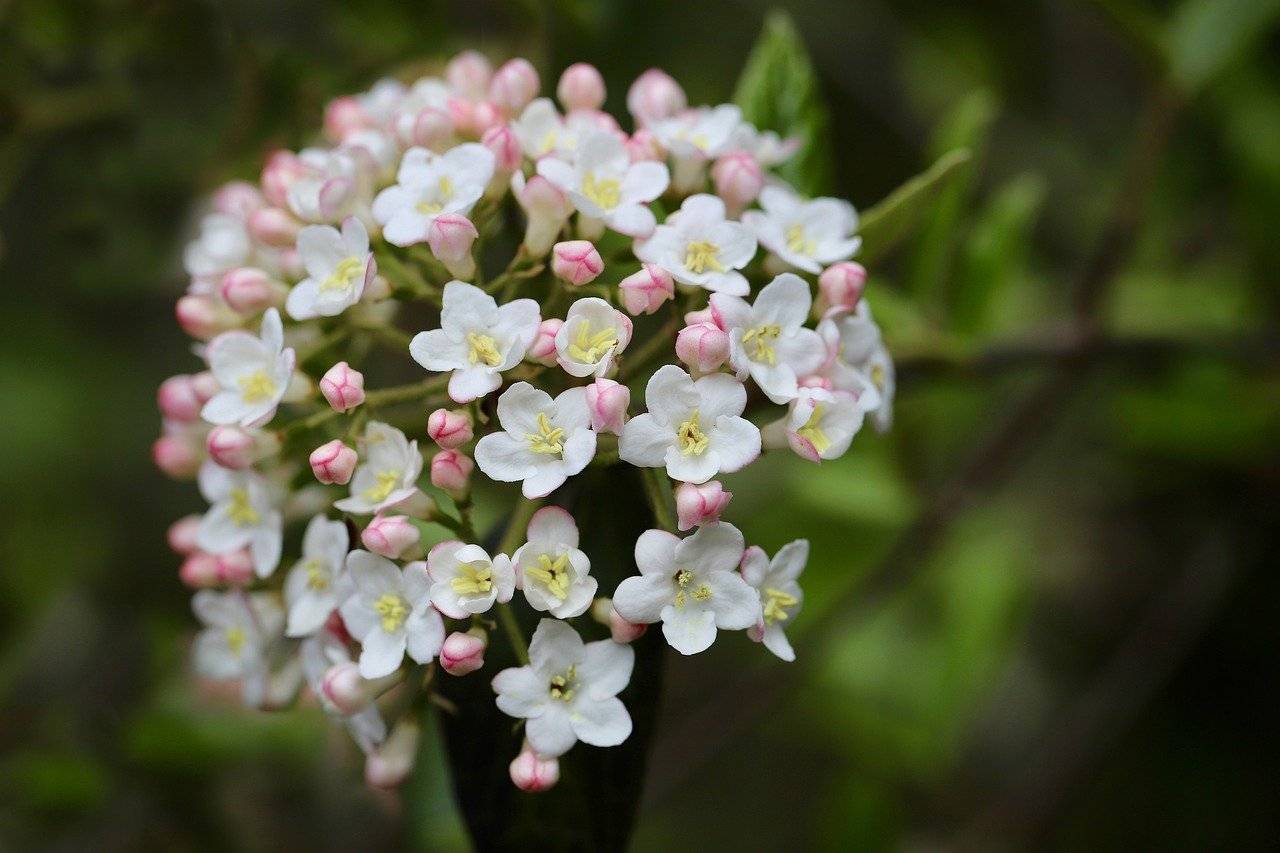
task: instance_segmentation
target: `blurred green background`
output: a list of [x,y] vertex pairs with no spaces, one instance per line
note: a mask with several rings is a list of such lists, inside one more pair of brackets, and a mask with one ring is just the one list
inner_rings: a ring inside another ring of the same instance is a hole
[[[793,635],[801,661],[789,668],[737,637],[694,659],[672,660],[636,849],[1151,849],[1270,848],[1279,834],[1272,685],[1277,661],[1280,439],[1280,84],[1276,0],[1049,0],[821,2],[787,2],[830,113],[825,150],[806,175],[820,189],[868,207],[952,148],[972,151],[892,249],[871,262],[871,301],[901,366],[897,427],[887,436],[861,435],[845,459],[816,468],[779,456],[730,479],[736,521],[770,550],[801,534],[814,540],[805,608]],[[185,666],[193,619],[162,534],[173,517],[202,508],[193,487],[166,481],[149,463],[158,382],[193,365],[172,315],[193,199],[230,177],[255,178],[264,151],[307,143],[327,99],[466,47],[533,58],[548,89],[564,65],[583,59],[602,68],[618,115],[631,78],[658,63],[684,83],[693,104],[728,100],[768,10],[761,2],[553,2],[0,0],[0,495],[0,849],[216,849],[465,848],[438,750],[429,747],[408,799],[367,791],[353,746],[314,709],[279,715],[243,714],[224,696],[196,692]]]

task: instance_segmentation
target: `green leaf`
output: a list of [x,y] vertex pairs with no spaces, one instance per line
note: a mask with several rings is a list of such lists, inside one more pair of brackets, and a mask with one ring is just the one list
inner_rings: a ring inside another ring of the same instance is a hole
[[883,200],[863,213],[861,217],[860,233],[864,241],[860,259],[864,264],[871,264],[889,252],[918,225],[934,200],[958,175],[964,165],[971,160],[971,152],[967,149],[957,149],[944,154],[927,170],[904,183]]
[[802,40],[789,16],[779,10],[770,13],[742,72],[734,94],[734,102],[742,109],[744,118],[762,130],[773,130],[785,138],[799,138],[800,146],[795,155],[776,171],[805,195],[819,195],[831,189],[833,166],[829,126],[829,115],[814,69]]
[[1167,35],[1167,47],[1173,79],[1189,94],[1201,90],[1267,32],[1280,14],[1280,0],[1185,0],[1170,20]]

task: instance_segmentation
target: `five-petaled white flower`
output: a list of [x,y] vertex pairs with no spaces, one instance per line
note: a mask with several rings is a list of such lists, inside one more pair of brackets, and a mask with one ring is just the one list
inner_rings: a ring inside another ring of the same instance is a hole
[[430,579],[429,596],[435,607],[449,618],[461,619],[488,611],[496,603],[506,603],[512,598],[515,586],[514,571],[510,558],[503,554],[497,554],[492,558],[478,545],[466,544],[456,540],[447,540],[434,546],[428,554],[427,569]]
[[617,696],[629,683],[634,664],[633,648],[606,639],[584,644],[576,631],[566,623],[542,618],[529,645],[529,665],[500,671],[492,681],[499,709],[513,717],[526,719],[526,738],[537,755],[551,758],[565,754],[578,740],[594,746],[615,746],[624,742],[631,733],[632,723],[629,713]]
[[728,150],[736,138],[742,123],[741,109],[731,104],[724,104],[714,107],[705,107],[688,110],[668,119],[651,124],[650,128],[664,148],[671,152],[674,157],[682,159],[691,158],[708,159],[716,157]]
[[396,246],[407,246],[426,241],[433,221],[441,214],[467,214],[483,193],[494,172],[495,157],[489,149],[477,143],[465,143],[438,155],[425,148],[415,147],[406,152],[398,170],[397,184],[382,190],[373,201],[374,218],[383,226],[383,237]]
[[356,470],[351,480],[349,497],[335,502],[334,506],[341,511],[356,514],[373,514],[415,495],[418,481],[423,466],[423,459],[418,449],[416,440],[409,442],[403,432],[382,422],[370,421],[366,427],[363,443],[362,463]]
[[746,266],[757,252],[756,236],[742,223],[727,220],[724,202],[714,195],[698,194],[687,197],[677,212],[670,215],[664,224],[657,227],[649,239],[636,243],[635,254],[642,261],[653,263],[665,269],[681,284],[701,287],[710,291],[745,296],[750,290],[747,280],[738,270]]
[[883,433],[891,427],[895,389],[895,370],[892,358],[882,339],[880,329],[873,318],[867,302],[863,298],[854,311],[825,318],[818,326],[818,332],[825,342],[828,352],[828,363],[823,367],[836,389],[864,394],[868,383],[878,395],[867,402],[867,410],[877,431]]
[[286,577],[283,589],[288,614],[286,636],[295,637],[309,636],[319,630],[340,602],[339,583],[349,546],[349,537],[345,522],[330,520],[323,515],[316,515],[309,522],[304,534],[301,559],[293,566]]
[[766,443],[771,447],[782,443],[773,437],[774,432],[785,435],[785,441],[800,456],[814,462],[838,458],[846,452],[853,438],[861,428],[866,413],[879,407],[879,394],[867,380],[859,380],[864,382],[861,393],[840,390],[830,391],[820,388],[801,388],[787,415],[778,422],[765,427]]
[[346,643],[326,627],[304,640],[298,648],[304,675],[311,691],[326,713],[342,721],[364,753],[369,754],[387,739],[387,727],[376,703],[370,702],[354,714],[348,715],[341,712],[326,695],[323,686],[325,676],[334,665],[350,663],[351,657]]
[[211,213],[201,219],[198,236],[186,245],[183,258],[184,267],[192,279],[192,292],[206,293],[216,289],[223,274],[234,268],[246,265],[253,254],[253,245],[243,219],[226,213]]
[[269,593],[248,594],[238,591],[221,593],[202,589],[193,596],[192,609],[204,628],[196,637],[194,647],[194,667],[201,676],[217,680],[240,680],[243,700],[247,707],[260,707],[267,698],[269,675],[266,654],[269,645],[279,636],[283,623],[283,614],[275,596]]
[[770,561],[764,550],[758,546],[748,548],[742,558],[741,569],[744,580],[759,593],[760,611],[757,623],[749,629],[748,635],[753,641],[761,642],[775,655],[785,661],[794,661],[795,654],[784,632],[785,624],[799,612],[804,596],[796,580],[805,567],[809,553],[809,541],[800,538],[783,546]]
[[529,103],[515,122],[511,125],[525,155],[535,161],[548,156],[571,158],[578,147],[580,137],[591,130],[594,126],[590,117],[583,114],[571,114],[567,117],[562,116],[549,98],[538,98]]
[[667,188],[670,178],[666,165],[652,161],[631,162],[624,144],[615,134],[600,129],[586,134],[577,148],[572,164],[556,158],[544,158],[538,162],[538,173],[566,192],[582,216],[600,220],[619,233],[638,238],[648,237],[655,230],[656,220],[647,204],[660,196]]
[[596,434],[590,429],[591,419],[584,388],[569,388],[553,399],[548,393],[525,382],[518,382],[506,390],[497,401],[497,417],[502,429],[482,437],[475,447],[475,460],[482,472],[492,479],[504,482],[522,481],[522,492],[526,498],[543,497],[559,487],[569,477],[582,471],[596,454]]
[[827,352],[822,339],[815,331],[803,327],[811,306],[810,286],[796,274],[783,273],[761,289],[753,305],[738,297],[712,293],[711,306],[719,324],[730,333],[730,362],[741,380],[750,375],[773,403],[784,403],[796,397],[797,378],[810,374],[822,365]]
[[348,217],[342,224],[342,231],[330,226],[308,226],[302,229],[297,240],[298,253],[308,276],[293,287],[288,296],[286,310],[294,320],[305,320],[323,316],[334,316],[358,302],[376,273],[376,264],[370,251],[368,231],[356,217]]
[[381,678],[398,669],[406,653],[417,663],[428,663],[438,654],[444,639],[444,625],[439,613],[433,608],[429,594],[430,584],[425,564],[420,561],[409,564],[402,570],[389,560],[364,550],[354,550],[346,558],[346,569],[350,576],[350,594],[339,608],[346,628],[362,647],[359,663],[359,674],[366,679]]
[[746,391],[741,382],[725,374],[710,374],[695,381],[682,369],[674,365],[665,365],[655,372],[646,386],[646,403],[649,411],[631,419],[624,426],[619,445],[620,458],[639,467],[664,467],[673,479],[694,483],[703,483],[722,472],[736,472],[758,458],[761,445],[760,429],[740,416],[746,405]]
[[198,483],[201,493],[212,505],[202,518],[197,531],[197,543],[202,550],[214,554],[224,554],[248,547],[257,577],[266,578],[275,570],[281,557],[283,517],[279,509],[279,491],[262,476],[250,470],[232,471],[207,460],[199,470]]
[[737,528],[724,521],[701,526],[695,533],[682,539],[668,532],[655,529],[642,533],[635,546],[635,561],[642,574],[627,578],[619,584],[613,598],[613,607],[623,619],[638,624],[663,623],[663,633],[670,645],[682,654],[696,654],[708,648],[715,640],[718,630],[742,630],[755,625],[760,617],[760,602],[756,593],[736,570],[744,550],[744,538]]
[[287,203],[290,210],[303,221],[316,223],[337,222],[356,212],[363,198],[367,200],[369,176],[361,167],[361,150],[340,147],[332,149],[309,148],[299,152],[296,159],[303,173],[287,187]]
[[783,187],[771,186],[761,190],[760,201],[763,211],[745,211],[742,217],[743,222],[753,230],[760,243],[790,265],[814,274],[820,273],[824,266],[850,258],[861,247],[862,238],[854,235],[858,226],[858,217],[852,205],[845,201],[833,198],[819,198],[806,201]]
[[632,322],[629,317],[611,306],[607,301],[596,296],[577,300],[570,306],[564,323],[556,333],[555,342],[559,364],[568,373],[577,377],[606,376],[614,364],[616,356],[626,348],[632,336]]
[[500,373],[518,365],[537,335],[540,322],[539,305],[535,300],[524,298],[499,306],[492,297],[473,285],[452,280],[444,288],[440,328],[419,333],[411,340],[410,353],[419,364],[431,371],[453,371],[449,383],[449,396],[457,402],[464,403],[483,396],[500,387],[502,381]]
[[237,424],[247,427],[261,426],[271,420],[291,381],[296,361],[295,350],[283,347],[283,328],[279,314],[273,307],[265,312],[258,337],[241,330],[228,331],[217,336],[209,344],[206,355],[211,371],[221,390],[205,403],[201,411],[204,420],[217,425]]
[[529,603],[535,610],[549,613],[559,619],[567,619],[581,615],[590,607],[598,586],[597,580],[590,576],[590,559],[579,548],[579,531],[571,514],[558,507],[550,506],[539,509],[528,523],[526,543],[516,551],[512,558],[517,584],[523,591]]

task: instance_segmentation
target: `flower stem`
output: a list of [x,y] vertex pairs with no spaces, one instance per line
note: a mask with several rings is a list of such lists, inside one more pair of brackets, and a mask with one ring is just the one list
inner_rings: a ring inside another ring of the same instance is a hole
[[674,343],[673,338],[681,318],[677,315],[673,317],[656,333],[633,351],[625,354],[622,365],[619,369],[619,381],[625,381],[633,376],[656,356],[662,353],[664,349],[674,353]]
[[656,522],[660,528],[672,533],[677,531],[674,512],[674,497],[670,481],[661,468],[642,468],[641,472],[647,498]]
[[[516,505],[496,552],[507,554],[513,553],[525,535],[529,520],[540,506],[542,501],[521,498]],[[527,664],[529,660],[527,644],[510,603],[500,603],[497,608],[499,620],[517,657],[522,664]]]

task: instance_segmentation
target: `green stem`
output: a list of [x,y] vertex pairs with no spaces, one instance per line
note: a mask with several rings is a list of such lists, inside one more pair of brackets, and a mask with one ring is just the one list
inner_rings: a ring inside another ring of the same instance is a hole
[[674,497],[670,481],[662,468],[643,468],[641,470],[646,496],[658,527],[674,534],[677,529],[674,511]]
[[[540,506],[542,501],[521,498],[516,505],[497,551],[506,554],[513,553],[525,536],[529,520]],[[522,664],[527,664],[529,660],[527,643],[520,628],[513,609],[509,603],[500,603],[498,607],[498,615],[500,623],[517,657]]]
[[670,319],[660,330],[633,351],[625,354],[619,372],[619,381],[624,381],[635,375],[639,370],[647,365],[652,359],[666,351],[674,352],[674,343],[673,339],[681,319],[678,314]]

